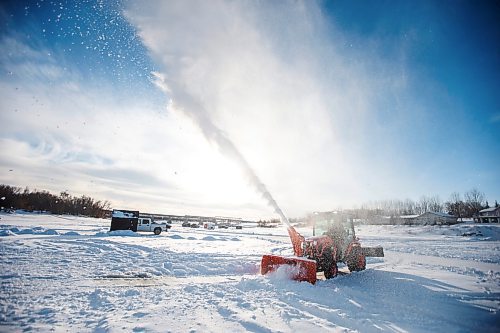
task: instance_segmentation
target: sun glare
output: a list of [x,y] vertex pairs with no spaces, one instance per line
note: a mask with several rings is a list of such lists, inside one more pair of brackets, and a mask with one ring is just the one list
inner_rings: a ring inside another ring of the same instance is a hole
[[196,191],[208,202],[224,202],[229,204],[243,203],[256,198],[254,192],[246,181],[243,174],[235,162],[221,155],[213,149],[204,151],[202,156],[197,156],[191,163],[192,168],[188,169],[189,178],[186,183],[192,189]]

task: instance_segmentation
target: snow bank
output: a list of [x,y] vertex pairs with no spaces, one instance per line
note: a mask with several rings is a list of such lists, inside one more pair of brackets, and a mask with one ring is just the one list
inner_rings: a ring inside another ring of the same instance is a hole
[[28,235],[60,235],[58,234],[60,233],[53,229],[46,229],[42,227],[26,228],[20,228],[14,227],[8,228],[8,226],[2,225],[0,230],[0,236],[5,236]]
[[179,235],[175,234],[176,235],[172,235],[166,236],[172,239],[176,239],[176,240],[180,239],[184,239],[185,238]]
[[102,232],[96,233],[95,236],[100,237],[113,237],[117,236],[136,237],[141,237],[148,236],[148,235],[135,232],[131,230],[113,230],[115,231]]
[[12,231],[13,230],[6,229],[2,229],[4,230],[0,230],[0,236],[14,236],[17,234]]
[[487,224],[465,223],[459,223],[461,224],[437,226],[398,226],[401,230],[405,230],[408,234],[417,236],[434,235],[457,236],[467,237],[471,240],[496,241],[500,241],[500,224]]
[[493,241],[500,241],[500,225],[491,225],[469,224],[465,224],[461,225],[457,225],[449,229],[456,235],[467,237],[471,237],[471,239]]

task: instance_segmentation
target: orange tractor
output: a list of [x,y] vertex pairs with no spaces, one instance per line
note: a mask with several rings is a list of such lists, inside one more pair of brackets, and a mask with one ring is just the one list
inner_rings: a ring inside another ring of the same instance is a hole
[[323,272],[326,279],[334,278],[338,273],[337,263],[345,263],[351,272],[364,270],[366,266],[366,257],[384,257],[383,247],[362,247],[355,233],[353,220],[344,215],[332,213],[317,213],[313,219],[313,237],[305,238],[296,231],[285,218],[284,222],[288,227],[288,231],[292,244],[295,256],[286,257],[275,255],[264,255],[261,264],[261,274],[266,274],[274,271],[285,265],[292,268],[290,275],[292,279],[300,281],[307,281],[313,284],[317,281],[316,272]]

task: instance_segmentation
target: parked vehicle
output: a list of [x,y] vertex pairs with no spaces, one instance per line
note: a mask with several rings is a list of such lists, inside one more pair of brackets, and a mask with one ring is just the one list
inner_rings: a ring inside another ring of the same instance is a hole
[[203,225],[204,228],[207,229],[211,230],[215,229],[215,223],[209,222],[204,222]]
[[182,227],[190,227],[191,226],[190,222],[186,222],[188,221],[182,223]]
[[153,216],[140,216],[139,211],[119,210],[113,210],[111,220],[111,224],[110,231],[119,230],[131,230],[135,232],[152,232],[156,235],[160,235],[162,231],[168,231],[171,227],[171,225],[165,222],[155,222]]
[[154,232],[155,235],[158,235],[163,231],[167,232],[171,227],[171,225],[164,222],[158,223],[160,222],[155,222],[152,216],[148,216],[150,217],[140,217],[138,222],[137,231],[146,232]]

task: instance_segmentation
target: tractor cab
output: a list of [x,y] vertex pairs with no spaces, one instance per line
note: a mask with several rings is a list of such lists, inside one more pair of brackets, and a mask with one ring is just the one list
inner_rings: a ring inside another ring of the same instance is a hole
[[361,252],[361,245],[356,237],[352,219],[345,215],[334,212],[327,212],[314,214],[313,219],[313,236],[304,239],[303,248],[303,252],[306,257],[310,259],[316,260],[318,271],[323,271],[326,278],[334,277],[337,273],[337,262],[349,262],[350,270],[360,270],[365,268],[364,257]]
[[343,239],[345,241],[349,242],[356,239],[355,231],[354,227],[353,220],[347,216],[342,214],[333,213],[329,213],[315,214],[315,217],[313,219],[313,236],[328,236],[331,238]]

